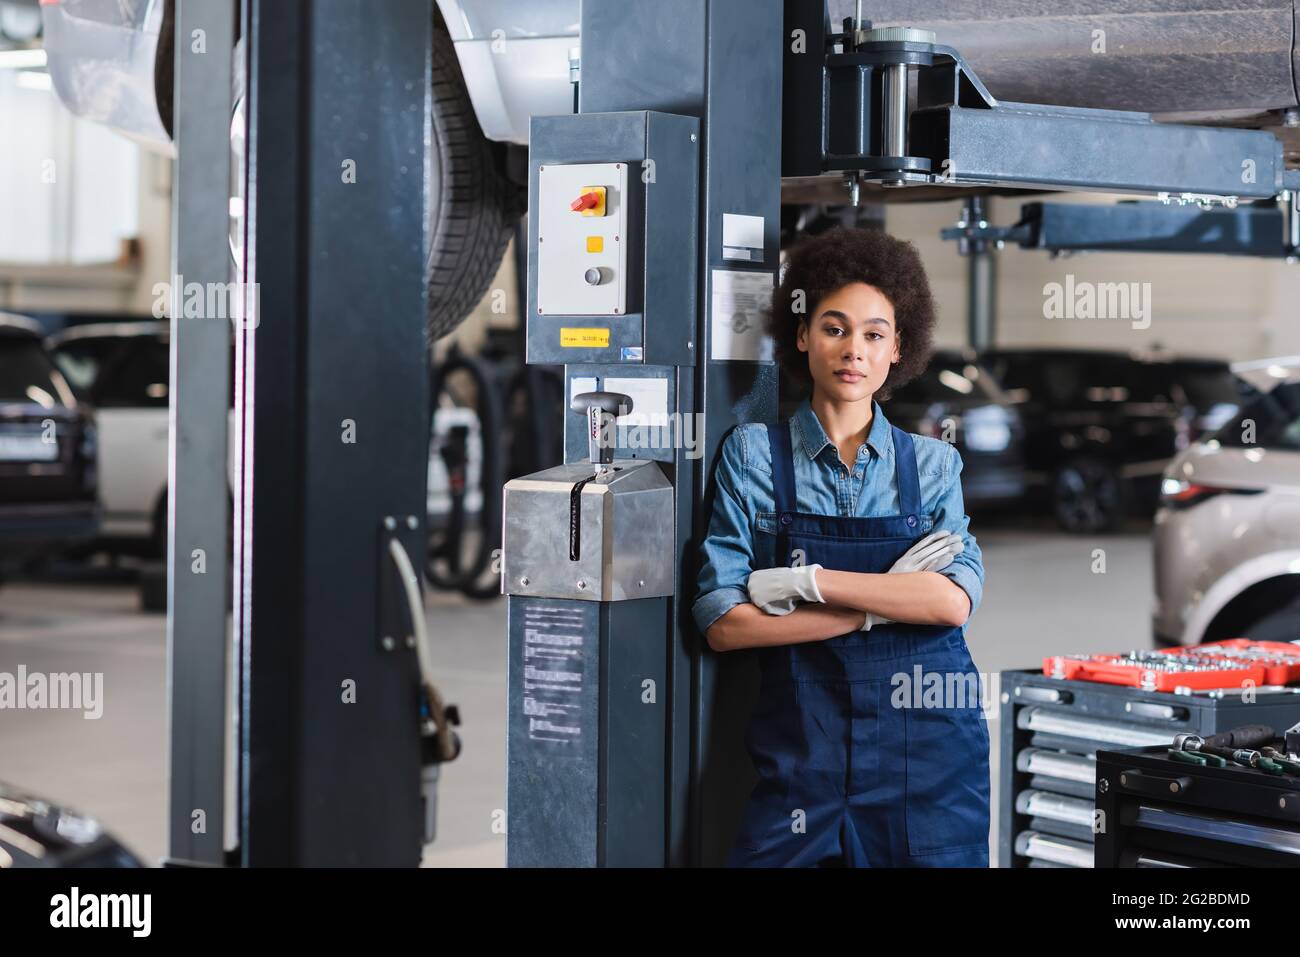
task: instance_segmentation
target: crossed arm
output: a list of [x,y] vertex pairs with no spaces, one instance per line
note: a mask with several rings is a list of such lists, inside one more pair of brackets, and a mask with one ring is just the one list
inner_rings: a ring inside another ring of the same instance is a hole
[[744,429],[736,429],[724,441],[716,473],[716,499],[704,551],[700,596],[695,605],[696,619],[710,647],[716,651],[817,641],[863,629],[866,613],[897,622],[958,626],[964,624],[979,603],[984,578],[978,548],[968,532],[960,485],[961,459],[954,448],[948,447],[949,463],[944,472],[944,484],[933,505],[934,529],[962,535],[966,552],[943,573],[931,570],[868,573],[817,569],[815,585],[825,603],[801,602],[787,615],[771,615],[749,600],[745,583],[755,567],[754,512],[747,485],[748,451]]
[[934,571],[887,574],[839,571],[822,568],[816,572],[817,587],[827,603],[802,603],[786,616],[769,615],[752,603],[737,604],[713,623],[704,635],[711,649],[718,652],[753,647],[792,644],[822,640],[862,628],[864,613],[871,612],[894,621],[921,624],[959,626],[965,623],[971,611],[970,599],[964,590],[948,578]]

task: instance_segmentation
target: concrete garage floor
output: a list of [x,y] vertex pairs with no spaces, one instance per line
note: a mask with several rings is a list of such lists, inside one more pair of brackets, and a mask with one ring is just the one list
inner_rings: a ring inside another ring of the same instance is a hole
[[[163,616],[139,613],[135,588],[127,584],[19,582],[0,587],[0,670],[104,672],[103,717],[86,721],[78,711],[0,711],[0,779],[96,816],[145,861],[156,862],[165,854],[166,764],[165,630]],[[968,629],[968,642],[977,665],[985,674],[1040,665],[1043,655],[1150,647],[1149,614],[1152,603],[1149,526],[1138,525],[1114,536],[1069,537],[1042,525],[995,525],[976,516],[971,524],[985,554],[986,586],[983,603]],[[504,838],[491,832],[494,812],[504,808],[505,694],[505,601],[480,604],[436,593],[426,600],[434,655],[446,699],[461,706],[463,756],[443,770],[437,842],[424,854],[425,866],[504,866]],[[997,713],[991,714],[993,799],[997,807]],[[1096,548],[1104,549],[1105,573],[1094,573]]]

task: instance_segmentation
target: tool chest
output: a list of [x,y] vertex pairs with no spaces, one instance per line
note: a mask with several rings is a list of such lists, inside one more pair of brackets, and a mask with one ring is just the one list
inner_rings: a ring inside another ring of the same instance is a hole
[[1206,737],[1244,725],[1263,724],[1282,732],[1300,722],[1300,687],[1252,687],[1253,702],[1244,697],[1241,689],[1160,691],[1129,685],[1056,677],[1037,670],[1012,670],[1001,672],[998,863],[1002,867],[1093,867],[1097,751],[1160,747],[1169,748],[1176,734],[1189,733]]
[[1167,748],[1157,746],[1135,750],[1097,751],[1097,809],[1104,824],[1096,838],[1097,867],[1239,867],[1300,866],[1300,778],[1289,775],[1273,775],[1237,765],[1201,767],[1170,759]]

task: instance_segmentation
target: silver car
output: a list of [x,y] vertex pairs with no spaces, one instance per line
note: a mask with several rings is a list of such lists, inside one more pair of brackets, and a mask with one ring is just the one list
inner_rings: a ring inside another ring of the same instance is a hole
[[1223,427],[1178,455],[1164,473],[1154,536],[1155,605],[1152,628],[1157,642],[1186,645],[1237,637],[1275,641],[1300,641],[1300,356],[1233,366],[1233,370],[1263,392]]

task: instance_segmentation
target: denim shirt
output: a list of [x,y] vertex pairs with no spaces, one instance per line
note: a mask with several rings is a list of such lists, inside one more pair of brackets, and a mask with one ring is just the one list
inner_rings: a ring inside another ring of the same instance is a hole
[[[701,634],[732,607],[749,601],[746,585],[750,572],[776,566],[776,521],[770,448],[765,424],[755,423],[737,426],[722,444],[715,475],[716,491],[708,535],[703,545],[699,588],[692,612]],[[806,398],[790,418],[797,511],[848,517],[890,516],[900,513],[891,426],[877,402],[873,401],[873,417],[866,443],[859,447],[852,471],[846,468]],[[913,435],[922,506],[917,538],[939,528],[960,534],[965,548],[941,573],[967,591],[973,614],[981,599],[984,575],[980,550],[967,525],[960,480],[962,459],[954,446],[936,438]]]

